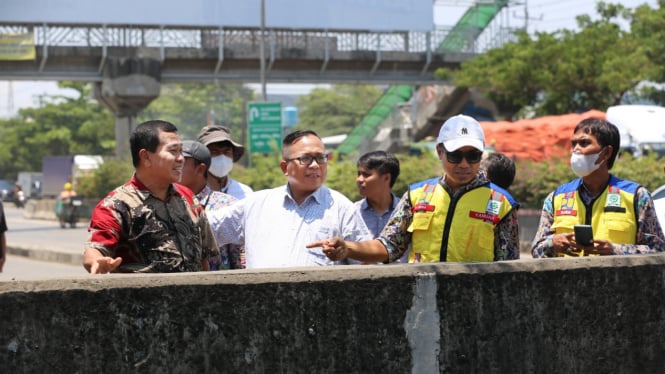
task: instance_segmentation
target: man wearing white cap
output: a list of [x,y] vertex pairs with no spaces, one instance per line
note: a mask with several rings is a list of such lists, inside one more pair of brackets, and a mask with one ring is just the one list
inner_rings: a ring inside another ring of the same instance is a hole
[[519,240],[516,208],[517,204],[507,191],[491,183],[479,169],[484,147],[484,133],[479,123],[471,117],[459,115],[450,118],[443,125],[439,133],[436,149],[445,173],[443,177],[431,179],[412,184],[404,195],[378,238],[370,241],[352,242],[336,238],[310,243],[308,247],[322,247],[325,254],[334,261],[349,258],[366,262],[392,262],[400,258],[405,251],[410,248],[409,263],[450,261],[448,262],[480,262],[519,259]]

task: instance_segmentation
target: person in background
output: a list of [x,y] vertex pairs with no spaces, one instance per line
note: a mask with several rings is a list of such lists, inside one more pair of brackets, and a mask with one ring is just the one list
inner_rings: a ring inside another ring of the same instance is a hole
[[198,140],[208,148],[211,154],[211,164],[209,169],[207,182],[211,189],[229,194],[237,199],[243,199],[252,193],[252,188],[233,179],[229,175],[235,163],[244,155],[244,147],[240,144],[232,140],[229,129],[223,126],[215,125],[209,125],[202,128],[198,136]]
[[506,190],[511,186],[515,178],[516,170],[515,164],[513,160],[507,156],[501,153],[491,153],[486,158],[481,161],[480,166],[481,170],[484,170],[489,180],[498,186]]
[[377,237],[387,222],[399,199],[392,193],[391,189],[400,173],[400,166],[399,161],[395,156],[384,151],[372,151],[361,156],[357,162],[357,172],[356,183],[359,194],[364,198],[354,203],[364,221],[374,237]]
[[65,200],[72,197],[77,196],[77,192],[73,189],[73,187],[72,183],[68,182],[66,182],[63,186],[63,191],[60,192],[59,199],[64,201]]
[[367,262],[393,262],[400,258],[410,246],[409,263],[449,261],[460,262],[500,261],[518,259],[520,254],[516,202],[502,189],[491,183],[479,169],[484,147],[485,139],[482,127],[475,119],[464,115],[458,115],[448,119],[440,129],[436,149],[445,173],[443,177],[431,179],[412,184],[404,195],[378,238],[370,241],[354,242],[335,237],[308,244],[308,248],[322,247],[325,254],[332,260],[352,259]]
[[139,273],[162,272],[180,272],[208,270],[209,258],[218,255],[218,249],[202,207],[196,201],[191,190],[176,183],[181,180],[184,160],[181,141],[175,126],[168,121],[152,120],[139,124],[130,136],[130,148],[135,172],[130,181],[115,189],[99,202],[93,211],[88,231],[89,235],[83,260],[84,267],[92,274],[115,272],[135,272]]
[[5,234],[8,229],[7,227],[6,220],[4,212],[4,208],[1,199],[0,201],[0,273],[1,273],[6,262],[7,255],[6,240],[6,236]]
[[25,194],[23,190],[21,185],[17,182],[14,186],[14,191],[13,195],[15,202],[15,206],[18,208],[24,208],[25,204]]
[[56,201],[56,206],[55,208],[56,216],[59,217],[63,214],[63,210],[67,204],[69,204],[71,198],[77,196],[76,192],[73,188],[72,182],[67,182],[63,185],[63,189],[60,193]]
[[309,242],[333,236],[338,236],[351,240],[371,239],[371,235],[360,215],[355,209],[353,203],[340,193],[330,189],[323,185],[326,179],[329,156],[326,152],[322,140],[315,132],[308,130],[300,130],[287,135],[283,140],[283,151],[280,167],[287,179],[287,183],[279,187],[255,192],[224,210],[212,211],[209,218],[219,244],[233,243],[245,245],[246,261],[246,268],[261,268],[307,266],[320,266],[340,264],[329,259],[320,250],[309,250],[304,246]]
[[[656,215],[653,202],[647,189],[634,182],[621,179],[609,173],[614,163],[619,150],[620,140],[619,131],[616,126],[602,119],[589,118],[581,121],[575,128],[571,142],[571,166],[573,171],[579,178],[559,186],[547,196],[544,202],[538,229],[532,245],[532,255],[536,258],[564,256],[637,254],[644,253],[662,252],[665,248],[662,230]],[[586,246],[576,242],[574,231],[574,225],[592,225],[593,244]]]
[[[213,210],[223,209],[238,200],[232,196],[221,192],[212,190],[207,184],[207,177],[208,169],[211,163],[211,156],[209,150],[201,143],[197,141],[185,140],[183,144],[182,152],[185,159],[182,172],[181,184],[189,188],[194,192],[195,196],[208,215]],[[210,257],[209,262],[209,270],[234,269],[240,269],[245,268],[244,247],[235,245],[222,245],[218,247],[219,251],[219,255]]]
[[[357,162],[357,172],[356,183],[359,194],[364,198],[355,202],[354,205],[361,215],[365,223],[372,234],[373,238],[377,238],[397,205],[399,198],[393,194],[391,190],[399,175],[400,171],[400,166],[399,161],[395,156],[384,151],[373,151],[365,154],[360,157]],[[407,262],[408,251],[396,262]]]

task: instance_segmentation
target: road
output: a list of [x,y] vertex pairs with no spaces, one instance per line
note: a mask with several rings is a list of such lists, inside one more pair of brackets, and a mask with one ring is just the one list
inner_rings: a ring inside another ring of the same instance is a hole
[[38,280],[59,279],[77,276],[88,276],[86,270],[80,265],[73,265],[60,263],[49,261],[44,261],[34,260],[26,257],[20,256],[9,255],[6,262],[3,270],[0,274],[0,282],[18,280]]
[[29,219],[23,218],[23,210],[15,208],[12,203],[3,203],[8,229],[6,235],[8,247],[17,247],[29,249],[38,254],[43,252],[45,256],[59,254],[62,259],[70,259],[68,263],[38,260],[21,256],[8,255],[3,271],[0,275],[0,281],[12,280],[45,279],[53,279],[71,276],[79,276],[88,274],[75,256],[81,256],[84,250],[84,244],[87,237],[87,222],[82,222],[74,229],[68,228],[62,229],[56,221]]

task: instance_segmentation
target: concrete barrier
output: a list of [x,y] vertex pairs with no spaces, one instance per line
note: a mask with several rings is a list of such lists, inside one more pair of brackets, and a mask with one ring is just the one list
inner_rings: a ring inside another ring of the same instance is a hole
[[94,276],[61,280],[0,282],[0,360],[3,372],[105,372],[188,373],[192,372],[385,373],[656,373],[665,370],[665,255],[538,260],[483,264],[437,264],[308,268],[273,271],[234,271],[187,274]]
[[[55,209],[57,200],[53,198],[45,198],[43,199],[31,199],[26,202],[23,213],[24,218],[31,219],[52,220],[56,220],[58,219],[55,213]],[[83,204],[80,208],[79,213],[79,220],[84,221],[89,220],[91,215],[92,210],[99,201],[101,199],[91,199],[83,198]]]

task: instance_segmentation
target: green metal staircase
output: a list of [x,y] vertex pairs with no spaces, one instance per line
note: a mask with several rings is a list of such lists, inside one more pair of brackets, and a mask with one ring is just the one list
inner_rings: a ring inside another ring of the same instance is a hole
[[[413,95],[414,87],[410,85],[391,85],[376,102],[372,108],[367,112],[360,122],[350,133],[337,149],[338,154],[349,154],[358,149],[364,139],[375,136],[381,124],[389,118],[395,105],[408,101]],[[436,49],[441,52],[450,51],[455,52],[464,50],[467,44],[476,40],[499,12],[508,5],[508,0],[498,0],[496,1],[478,2],[469,8]]]

